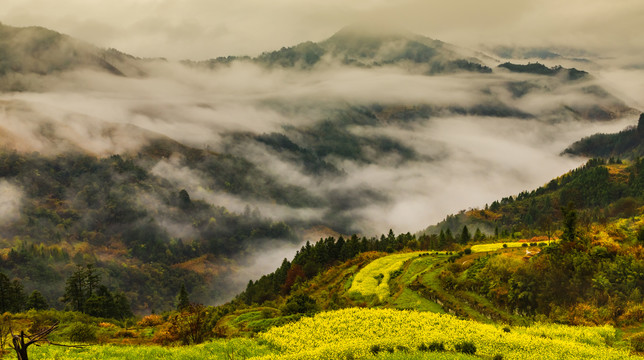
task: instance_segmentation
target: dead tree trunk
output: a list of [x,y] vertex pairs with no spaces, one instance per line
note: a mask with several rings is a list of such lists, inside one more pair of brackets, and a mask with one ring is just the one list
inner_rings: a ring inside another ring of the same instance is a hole
[[24,331],[20,331],[20,335],[12,335],[12,337],[13,347],[17,354],[18,360],[28,360],[27,346],[28,347],[29,346],[24,340],[25,336]]
[[28,335],[22,330],[19,335],[14,335],[12,331],[12,347],[16,352],[18,360],[28,360],[28,354],[27,350],[30,345],[40,342],[50,343],[46,337],[58,327],[58,324],[55,324],[50,327],[42,330],[32,335]]

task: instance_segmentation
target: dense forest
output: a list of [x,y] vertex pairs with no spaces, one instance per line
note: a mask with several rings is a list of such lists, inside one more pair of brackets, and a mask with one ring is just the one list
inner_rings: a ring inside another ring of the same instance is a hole
[[[58,300],[63,294],[65,278],[73,272],[76,265],[94,265],[112,291],[123,291],[138,310],[169,309],[177,292],[183,283],[199,299],[217,299],[226,289],[226,285],[208,286],[231,269],[219,268],[210,272],[194,272],[192,266],[231,259],[244,253],[253,244],[271,240],[296,241],[296,236],[287,224],[266,219],[256,210],[249,209],[238,214],[202,201],[192,199],[186,190],[177,188],[152,173],[143,158],[115,156],[101,159],[87,155],[69,154],[53,157],[4,151],[0,155],[0,175],[6,200],[13,199],[15,206],[6,210],[0,229],[3,247],[7,251],[3,254],[2,268],[11,278],[23,282],[27,291],[39,290],[53,307],[62,308]],[[306,198],[297,195],[297,190],[286,189],[270,183],[263,186],[247,182],[252,178],[240,178],[237,174],[252,172],[250,164],[234,157],[199,152],[204,171],[218,171],[220,181],[208,185],[234,192],[276,193],[288,202],[291,190],[300,202]],[[164,146],[158,143],[143,151],[163,157]],[[259,174],[251,179],[262,181]]]

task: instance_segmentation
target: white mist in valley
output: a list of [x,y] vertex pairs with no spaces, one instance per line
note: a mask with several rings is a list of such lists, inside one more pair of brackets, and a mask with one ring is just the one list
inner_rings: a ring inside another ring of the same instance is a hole
[[[412,75],[397,68],[367,69],[327,66],[317,71],[269,70],[250,64],[239,64],[212,71],[194,69],[171,63],[154,63],[149,66],[150,76],[143,78],[124,78],[87,71],[73,72],[51,80],[50,90],[45,92],[8,93],[0,95],[2,133],[19,149],[54,154],[76,149],[102,156],[135,151],[150,139],[161,135],[191,146],[223,151],[222,138],[233,132],[260,134],[282,131],[285,126],[307,127],[325,119],[324,109],[348,105],[384,104],[450,106],[466,107],[499,99],[508,106],[544,116],[540,118],[488,117],[447,114],[403,123],[351,127],[350,131],[357,135],[374,136],[385,135],[412,149],[421,156],[410,161],[382,155],[368,164],[341,159],[328,158],[347,176],[318,178],[281,159],[279,154],[261,145],[243,143],[235,151],[284,183],[300,186],[321,197],[337,191],[347,196],[365,189],[383,195],[381,200],[356,206],[343,212],[354,224],[353,229],[365,235],[376,235],[392,229],[397,232],[415,232],[461,209],[483,206],[499,198],[537,187],[581,164],[584,160],[558,156],[566,146],[582,137],[599,132],[615,132],[635,123],[634,117],[602,122],[576,121],[551,121],[548,112],[564,105],[593,102],[572,84],[551,94],[539,93],[514,100],[501,86],[507,82],[539,78],[502,73],[493,75],[481,74],[429,76]],[[253,203],[230,194],[208,190],[201,179],[202,175],[169,158],[158,163],[153,172],[188,190],[192,197],[240,211],[247,205],[259,208],[264,215],[280,220],[300,219],[313,220],[325,209],[290,209],[286,206],[262,202]],[[312,103],[324,105],[290,112],[281,111],[274,104]]]

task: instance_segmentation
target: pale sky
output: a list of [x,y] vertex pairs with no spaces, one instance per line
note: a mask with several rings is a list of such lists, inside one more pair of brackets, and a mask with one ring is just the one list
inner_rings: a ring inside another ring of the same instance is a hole
[[644,38],[641,34],[644,23],[644,0],[455,0],[451,1],[421,0],[141,0],[3,0],[0,9],[0,23],[16,26],[43,26],[90,42],[100,47],[113,47],[136,56],[199,60],[228,55],[253,55],[310,40],[319,41],[327,38],[344,26],[361,21],[387,22],[403,26],[419,34],[463,46],[473,47],[481,44],[534,45],[539,46],[554,45],[606,51],[611,56],[624,53],[637,56],[644,50]]

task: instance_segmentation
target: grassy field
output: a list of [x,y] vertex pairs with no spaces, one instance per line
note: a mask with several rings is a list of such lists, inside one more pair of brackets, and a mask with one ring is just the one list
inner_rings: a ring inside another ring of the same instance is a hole
[[348,292],[350,296],[352,293],[361,295],[364,297],[377,296],[380,301],[385,300],[389,295],[389,281],[391,272],[399,270],[407,260],[417,257],[424,252],[412,252],[386,256],[375,260],[370,263],[361,270],[356,275]]
[[30,359],[41,360],[119,360],[169,359],[184,360],[217,359],[244,359],[265,356],[275,353],[268,346],[259,344],[256,340],[237,338],[229,340],[219,340],[200,345],[180,347],[168,347],[145,345],[141,346],[123,345],[94,345],[81,348],[74,348],[46,345],[38,347],[34,346],[29,348]]

